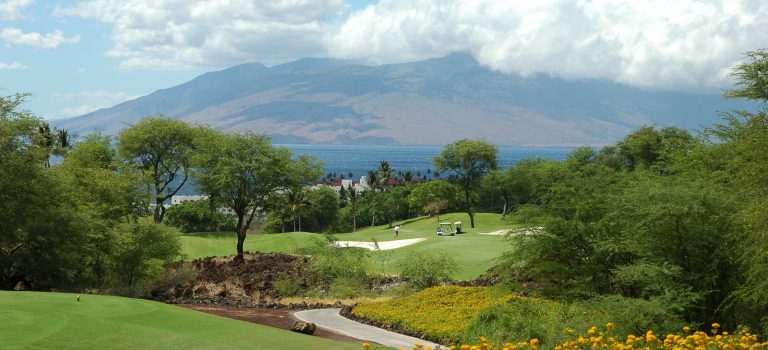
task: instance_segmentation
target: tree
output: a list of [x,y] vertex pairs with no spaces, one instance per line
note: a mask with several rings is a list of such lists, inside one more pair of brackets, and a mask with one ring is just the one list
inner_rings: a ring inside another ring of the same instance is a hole
[[381,184],[378,172],[372,170],[368,170],[366,178],[368,186],[374,192],[379,190]]
[[50,150],[47,146],[47,136],[40,133],[45,124],[31,112],[21,108],[29,94],[17,94],[0,98],[0,288],[13,288],[15,283],[22,281],[32,288],[68,287],[76,283],[83,250],[84,234],[91,221],[87,213],[76,209],[75,193],[69,189],[65,182],[51,168],[45,168]]
[[379,188],[386,189],[389,185],[389,181],[394,177],[394,171],[391,167],[389,162],[382,160],[379,165],[376,171],[378,175],[378,182],[380,183]]
[[451,207],[456,203],[460,201],[459,196],[460,188],[446,181],[431,181],[418,185],[413,189],[408,197],[408,201],[411,208],[429,213],[431,215],[437,215],[438,222],[441,212]]
[[307,222],[311,228],[312,232],[324,232],[333,226],[337,221],[339,213],[339,200],[338,195],[335,190],[328,186],[320,186],[308,191],[306,195],[307,207],[304,213]]
[[464,193],[464,205],[467,213],[470,218],[471,227],[475,228],[473,210],[473,206],[470,193],[478,180],[485,174],[491,170],[496,168],[497,162],[496,156],[498,152],[497,147],[482,140],[473,140],[463,139],[452,144],[446,145],[439,156],[435,157],[434,162],[435,168],[440,171],[452,171],[460,184]]
[[748,62],[735,66],[729,75],[737,79],[737,88],[728,90],[724,93],[724,97],[731,98],[744,98],[760,102],[764,107],[768,99],[768,50],[763,49],[759,50],[747,52],[745,57]]
[[155,199],[154,220],[158,223],[162,222],[165,211],[164,202],[172,197],[181,189],[188,179],[195,136],[195,130],[185,122],[168,118],[163,116],[149,116],[120,133],[118,143],[118,151],[121,156],[142,172],[154,192]]
[[352,216],[352,232],[356,231],[356,221],[358,206],[358,202],[359,194],[357,190],[350,184],[347,190],[347,199],[350,209]]
[[212,159],[216,161],[196,170],[195,174],[203,179],[202,184],[206,193],[214,193],[221,199],[222,204],[232,209],[237,217],[236,231],[237,237],[237,255],[242,258],[243,246],[247,232],[257,212],[265,210],[268,205],[267,199],[290,186],[297,176],[291,172],[296,168],[292,166],[290,151],[284,148],[274,148],[267,137],[253,134],[233,134],[213,133],[209,142],[201,143],[205,146],[200,150],[203,159]]
[[169,227],[162,224],[158,225],[148,220],[141,219],[136,222],[132,222],[119,225],[114,230],[116,237],[115,250],[112,255],[114,263],[115,274],[123,286],[128,288],[127,293],[135,296],[137,291],[136,287],[140,282],[149,281],[156,278],[162,274],[164,266],[177,258],[181,251],[178,230]]

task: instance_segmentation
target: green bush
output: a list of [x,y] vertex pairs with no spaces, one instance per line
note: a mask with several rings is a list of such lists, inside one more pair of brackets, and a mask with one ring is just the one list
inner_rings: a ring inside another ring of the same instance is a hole
[[451,257],[443,255],[425,254],[416,254],[412,253],[398,263],[398,266],[401,271],[401,277],[413,287],[417,289],[422,289],[438,285],[439,284],[451,280],[451,275],[457,271],[457,264]]
[[301,282],[296,278],[286,275],[282,275],[272,282],[272,286],[273,290],[277,292],[280,297],[287,297],[300,295],[302,290],[301,286]]
[[359,248],[339,248],[331,244],[334,240],[333,236],[329,236],[328,242],[318,242],[315,246],[301,249],[296,252],[298,253],[312,256],[312,261],[309,269],[310,283],[316,286],[324,293],[328,292],[333,293],[333,289],[339,290],[341,286],[338,281],[357,287],[358,293],[355,295],[360,295],[369,283],[371,279],[369,275],[370,267],[370,256],[369,251]]
[[235,227],[234,217],[223,214],[217,211],[211,211],[209,201],[205,200],[198,200],[194,201],[187,201],[168,207],[165,217],[169,225],[177,227],[183,232],[187,233],[191,232],[220,231],[234,231]]
[[522,298],[514,299],[501,306],[487,310],[479,315],[465,335],[464,340],[472,340],[484,335],[495,342],[507,342],[526,341],[533,338],[539,339],[544,346],[562,343],[578,334],[582,334],[587,338],[587,330],[593,326],[603,327],[610,322],[616,326],[611,335],[618,338],[631,334],[640,335],[651,329],[658,334],[679,331],[685,324],[673,311],[668,309],[663,299],[653,299],[649,300],[625,298],[617,296],[610,296],[568,303],[536,298]]
[[113,269],[113,279],[115,283],[115,292],[135,296],[142,296],[149,292],[153,283],[163,277],[166,266],[178,258],[181,250],[178,230],[163,224],[154,223],[151,218],[142,218],[135,222],[130,222],[117,226],[114,230],[115,240],[110,258]]

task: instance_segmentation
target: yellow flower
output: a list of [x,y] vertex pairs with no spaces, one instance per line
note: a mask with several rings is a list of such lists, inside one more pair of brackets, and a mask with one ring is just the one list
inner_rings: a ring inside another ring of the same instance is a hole
[[720,328],[720,324],[718,323],[712,323],[711,327],[714,329],[718,329]]
[[610,322],[606,324],[606,328],[609,330],[611,330],[615,328],[615,324],[611,322]]
[[363,348],[365,349],[369,349],[371,345],[368,343],[366,342],[362,344]]
[[683,332],[687,333],[690,332],[691,328],[689,326],[685,326],[682,328]]
[[592,327],[588,330],[588,334],[593,335],[596,333],[597,329],[594,325],[593,327]]

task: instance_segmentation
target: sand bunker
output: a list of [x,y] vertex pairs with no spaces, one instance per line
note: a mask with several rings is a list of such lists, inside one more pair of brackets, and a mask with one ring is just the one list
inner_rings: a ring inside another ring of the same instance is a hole
[[497,236],[502,235],[530,235],[541,234],[545,228],[542,227],[530,227],[532,228],[511,229],[499,230],[491,232],[481,233],[478,234],[485,235],[493,235]]
[[338,241],[334,244],[338,247],[356,247],[363,248],[371,250],[390,250],[399,248],[418,243],[423,241],[428,238],[414,238],[412,239],[396,240],[392,241],[372,242],[346,241]]

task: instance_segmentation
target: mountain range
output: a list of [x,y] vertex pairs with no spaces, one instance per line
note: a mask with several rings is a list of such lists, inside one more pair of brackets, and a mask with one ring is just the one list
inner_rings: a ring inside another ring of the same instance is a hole
[[556,146],[599,145],[615,142],[641,125],[675,126],[692,129],[710,126],[719,120],[717,112],[741,107],[737,101],[723,100],[718,95],[646,90],[601,80],[567,80],[546,75],[521,76],[501,73],[482,66],[470,54],[454,53],[444,57],[409,63],[369,66],[343,60],[307,58],[271,67],[256,63],[243,64],[219,71],[206,73],[180,85],[156,91],[148,95],[77,117],[53,121],[54,125],[81,134],[97,131],[112,134],[148,115],[163,115],[227,130],[247,130],[271,135],[275,143],[382,144],[441,145],[463,138],[481,138],[495,144],[514,146]]

